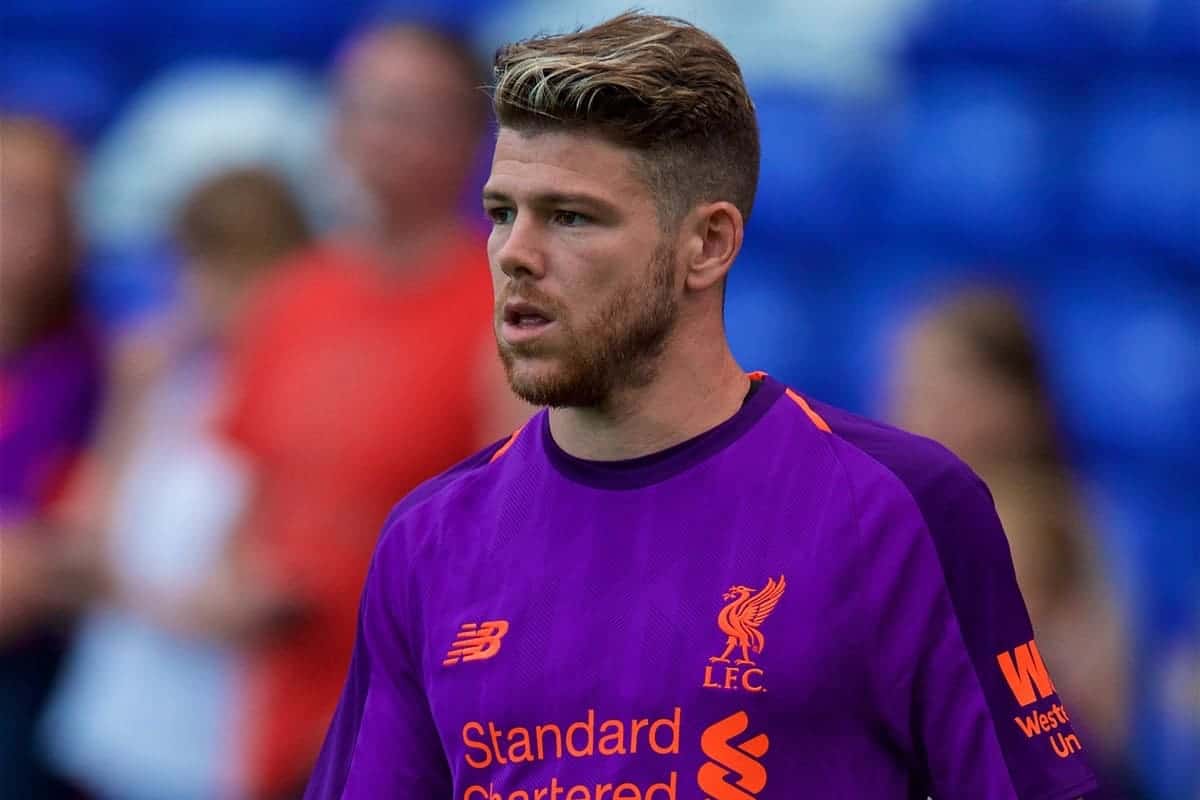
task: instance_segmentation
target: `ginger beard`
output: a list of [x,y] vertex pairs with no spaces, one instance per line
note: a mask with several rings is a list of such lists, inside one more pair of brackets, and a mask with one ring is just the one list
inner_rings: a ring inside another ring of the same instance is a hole
[[[577,323],[564,305],[533,287],[510,282],[496,302],[494,323],[499,351],[512,391],[534,406],[603,408],[617,390],[645,386],[654,379],[657,364],[679,315],[679,304],[675,295],[674,252],[668,245],[657,246],[646,269],[639,272],[636,280],[614,292],[590,318]],[[506,343],[500,333],[504,304],[514,296],[551,311],[558,329],[551,336],[515,344]]]

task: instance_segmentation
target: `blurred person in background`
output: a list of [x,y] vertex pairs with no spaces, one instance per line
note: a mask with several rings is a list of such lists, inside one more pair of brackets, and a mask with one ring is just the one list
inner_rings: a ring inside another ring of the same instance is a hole
[[86,593],[87,560],[52,522],[54,506],[91,435],[102,394],[103,370],[99,342],[79,306],[77,277],[78,243],[72,211],[77,156],[67,139],[48,124],[28,118],[0,117],[0,782],[7,797],[57,798],[61,790],[35,755],[32,744],[34,726],[59,665],[65,639],[64,622]]
[[1057,422],[1034,334],[1016,299],[1001,289],[982,287],[956,292],[918,314],[901,336],[891,391],[891,420],[899,426],[944,443],[981,475],[991,490],[1011,548],[1018,580],[1037,633],[1037,640],[1057,686],[1070,699],[1072,719],[1097,749],[1089,759],[1101,775],[1106,797],[1133,796],[1126,788],[1127,762],[1129,653],[1119,603],[1100,557],[1100,544],[1089,530],[1074,477],[1060,441]]
[[247,469],[215,429],[216,400],[234,330],[251,292],[286,256],[309,242],[305,218],[285,184],[269,171],[245,169],[215,175],[195,189],[183,202],[173,231],[184,259],[182,300],[175,309],[130,335],[117,349],[111,395],[94,455],[70,505],[77,523],[98,529],[108,581],[104,598],[83,621],[41,733],[53,764],[98,797],[114,800],[202,800],[235,796],[228,767],[235,736],[236,659],[233,647],[246,636],[247,620],[290,615],[287,600],[263,581],[239,582],[230,534],[246,499]]
[[415,485],[517,427],[530,412],[508,390],[489,329],[490,277],[482,237],[459,217],[460,201],[485,129],[486,105],[480,70],[463,44],[431,30],[392,23],[365,30],[350,42],[337,66],[335,148],[358,190],[347,224],[301,256],[265,287],[245,318],[223,426],[253,466],[255,484],[244,519],[240,561],[250,578],[281,586],[305,612],[303,623],[284,630],[264,611],[248,654],[248,696],[239,727],[247,742],[240,769],[253,798],[299,797],[334,710],[354,640],[358,599],[379,528],[393,505]]

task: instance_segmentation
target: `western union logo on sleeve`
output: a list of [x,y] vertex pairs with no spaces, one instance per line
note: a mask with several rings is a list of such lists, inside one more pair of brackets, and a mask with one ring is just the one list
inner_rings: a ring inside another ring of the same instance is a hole
[[1061,702],[1054,702],[1047,708],[1028,708],[1042,700],[1056,699],[1056,690],[1035,640],[1031,640],[1009,651],[1003,651],[997,655],[998,666],[1017,704],[1023,709],[1022,714],[1014,717],[1014,722],[1028,740],[1047,736],[1052,749],[1059,758],[1068,758],[1083,749],[1078,735],[1067,730],[1070,718]]

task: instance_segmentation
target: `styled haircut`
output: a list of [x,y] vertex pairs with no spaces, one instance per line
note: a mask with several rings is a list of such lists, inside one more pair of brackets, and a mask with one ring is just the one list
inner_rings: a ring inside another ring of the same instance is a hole
[[245,276],[273,263],[309,241],[309,229],[300,206],[283,180],[267,169],[245,168],[221,173],[200,184],[184,200],[175,218],[175,234],[184,252],[204,264]]
[[559,130],[594,134],[636,153],[640,173],[655,196],[662,225],[671,227],[696,204],[721,200],[732,202],[747,220],[751,212],[758,179],[760,152],[756,114],[738,65],[727,49],[712,36],[681,19],[629,12],[590,28],[560,35],[540,36],[508,45],[498,50],[494,64],[494,109],[500,126],[528,134]]

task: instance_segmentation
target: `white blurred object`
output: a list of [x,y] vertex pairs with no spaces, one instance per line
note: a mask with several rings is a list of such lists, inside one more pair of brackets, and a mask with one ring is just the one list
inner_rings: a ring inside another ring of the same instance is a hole
[[[910,21],[927,5],[927,0],[763,0],[747,5],[732,3],[727,0],[656,0],[635,5],[646,12],[684,18],[721,40],[738,61],[748,84],[780,81],[820,85],[839,91],[877,91],[892,75],[891,55]],[[540,33],[559,33],[595,24],[630,9],[629,0],[514,0],[481,26],[480,48],[489,51],[501,44]]]
[[326,137],[328,105],[321,83],[306,73],[289,67],[219,62],[192,64],[170,71],[135,95],[129,106],[97,148],[84,182],[81,212],[90,242],[106,251],[132,251],[160,240],[181,198],[201,180],[229,168],[259,166],[274,169],[286,178],[317,223],[327,215],[331,201]]
[[[51,763],[100,796],[130,800],[205,800],[236,797],[229,770],[237,743],[233,723],[238,673],[234,654],[217,643],[181,636],[125,611],[101,609],[84,618],[43,723],[44,746]],[[146,407],[146,419],[118,488],[108,548],[110,558],[123,583],[155,589],[158,597],[182,597],[215,569],[246,499],[249,483],[249,468],[209,430],[216,378],[211,360],[195,357],[173,369],[151,392]]]

